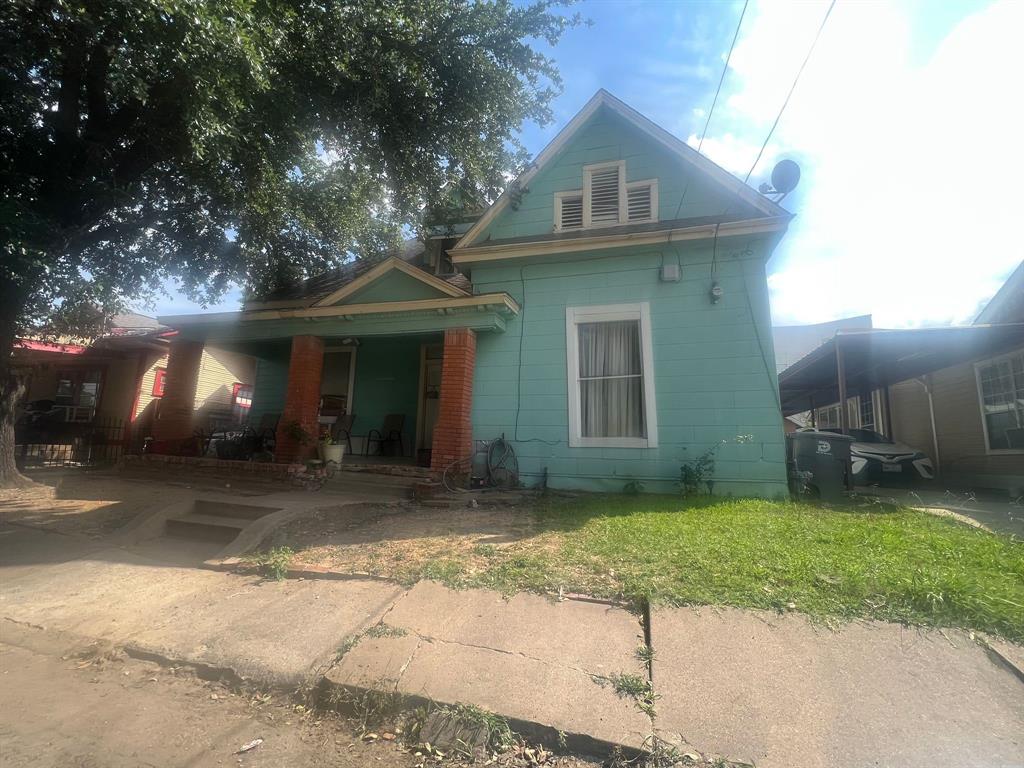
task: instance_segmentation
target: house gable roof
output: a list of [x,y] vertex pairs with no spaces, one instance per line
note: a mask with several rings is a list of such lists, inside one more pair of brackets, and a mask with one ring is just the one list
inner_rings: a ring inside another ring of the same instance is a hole
[[549,166],[603,107],[624,120],[631,126],[692,167],[705,179],[725,193],[758,212],[753,218],[789,218],[790,214],[777,204],[761,195],[731,174],[602,88],[538,155],[535,161],[505,191],[453,248],[453,254],[463,249],[484,245],[481,239],[502,212],[508,208],[517,193],[528,188],[529,183]]
[[347,303],[370,303],[386,300],[420,300],[429,298],[462,297],[469,295],[467,291],[395,257],[389,257],[364,273],[316,301],[312,306],[323,307]]
[[1024,261],[1022,261],[997,292],[981,311],[975,320],[974,325],[983,324],[1024,322]]

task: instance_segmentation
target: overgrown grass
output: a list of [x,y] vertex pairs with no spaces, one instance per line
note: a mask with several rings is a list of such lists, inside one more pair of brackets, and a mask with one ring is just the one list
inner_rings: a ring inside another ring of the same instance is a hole
[[524,590],[581,592],[597,596],[633,599],[644,597],[661,604],[712,604],[799,611],[821,618],[865,617],[927,625],[955,626],[992,632],[1019,641],[1024,640],[1024,542],[915,511],[895,508],[831,509],[804,504],[755,500],[682,500],[677,497],[618,496],[551,501],[537,509],[538,533],[487,555],[485,566],[468,569],[456,558],[441,557],[399,574],[402,579],[435,578],[456,587],[481,586],[509,592]]

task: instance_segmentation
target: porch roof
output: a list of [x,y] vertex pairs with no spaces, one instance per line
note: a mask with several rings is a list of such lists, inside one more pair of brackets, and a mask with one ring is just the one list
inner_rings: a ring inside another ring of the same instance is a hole
[[159,317],[162,324],[178,329],[184,338],[214,341],[229,340],[256,340],[282,338],[305,334],[327,337],[347,337],[436,333],[452,328],[469,328],[479,332],[504,331],[506,320],[520,312],[519,304],[506,292],[412,300],[311,307],[268,309],[232,312],[169,316]]

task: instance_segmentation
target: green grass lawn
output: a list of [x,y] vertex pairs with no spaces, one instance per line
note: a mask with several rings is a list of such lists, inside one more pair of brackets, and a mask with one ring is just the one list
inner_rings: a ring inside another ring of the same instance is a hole
[[471,558],[441,554],[402,572],[404,578],[438,578],[454,586],[483,586],[508,592],[524,590],[580,592],[602,597],[639,598],[670,604],[712,604],[799,611],[821,618],[867,617],[926,625],[954,626],[993,632],[1018,641],[1024,640],[1024,542],[911,510],[877,508],[872,511],[827,509],[803,504],[750,500],[683,500],[678,497],[612,496],[544,502],[535,512],[537,523],[533,534],[502,548],[478,544]]

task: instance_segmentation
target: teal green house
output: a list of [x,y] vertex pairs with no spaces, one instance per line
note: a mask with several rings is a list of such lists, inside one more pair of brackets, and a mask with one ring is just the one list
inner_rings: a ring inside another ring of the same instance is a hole
[[249,420],[277,424],[276,461],[294,461],[309,448],[296,438],[296,424],[309,432],[349,414],[355,455],[377,451],[382,444],[367,440],[371,430],[400,425],[387,444],[388,461],[417,462],[449,476],[467,475],[482,441],[503,437],[515,452],[521,484],[617,492],[636,480],[647,491],[674,491],[683,463],[716,446],[714,493],[771,496],[786,492],[785,450],[772,338],[765,265],[786,230],[791,215],[604,90],[598,92],[498,200],[456,229],[419,242],[377,265],[357,263],[245,303],[241,312],[160,318],[176,330],[154,436],[165,451],[194,429],[188,389],[195,386],[197,352],[207,345],[234,349],[258,359]]

